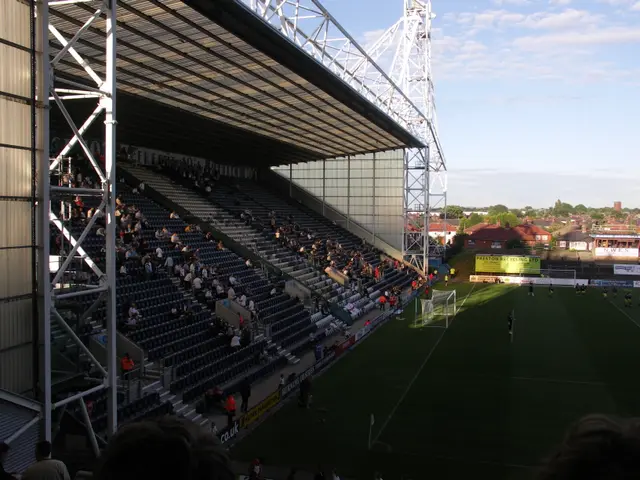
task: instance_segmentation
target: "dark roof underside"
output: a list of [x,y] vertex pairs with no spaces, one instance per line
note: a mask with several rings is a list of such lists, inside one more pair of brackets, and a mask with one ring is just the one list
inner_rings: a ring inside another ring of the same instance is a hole
[[[117,114],[119,142],[210,158],[225,163],[239,163],[259,166],[299,162],[408,147],[421,146],[418,140],[330,72],[233,0],[163,0],[118,0]],[[98,19],[74,47],[100,76],[104,76],[104,19]],[[69,40],[92,13],[94,9],[83,3],[51,7],[52,24]],[[57,66],[58,77],[88,79],[83,69],[66,55]],[[93,109],[89,101],[66,102],[70,111]],[[63,128],[54,115],[51,128],[59,134]],[[53,38],[50,42],[52,56],[61,49]],[[100,135],[101,121],[89,135]]]

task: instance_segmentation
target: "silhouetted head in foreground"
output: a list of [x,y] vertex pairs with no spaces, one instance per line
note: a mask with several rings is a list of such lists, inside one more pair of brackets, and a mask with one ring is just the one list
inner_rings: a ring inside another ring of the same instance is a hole
[[569,429],[562,444],[548,460],[541,471],[540,480],[623,480],[640,479],[640,421],[636,419],[623,420],[600,415],[590,415],[580,420]]
[[234,480],[234,475],[231,469],[229,460],[216,437],[209,432],[188,421],[174,417],[167,416],[153,420],[134,423],[122,427],[110,441],[102,457],[100,465],[96,473],[96,480]]

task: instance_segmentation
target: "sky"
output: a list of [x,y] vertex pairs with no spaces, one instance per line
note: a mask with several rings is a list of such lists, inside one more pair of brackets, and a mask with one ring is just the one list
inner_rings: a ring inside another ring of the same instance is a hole
[[[612,206],[615,199],[630,207],[640,207],[640,156],[636,139],[640,134],[640,0],[433,0],[433,65],[439,133],[448,168],[448,204],[480,206],[502,203],[512,206],[550,207],[557,199],[574,204],[580,203],[590,206]],[[344,28],[366,48],[402,15],[403,0],[323,0],[323,4]]]

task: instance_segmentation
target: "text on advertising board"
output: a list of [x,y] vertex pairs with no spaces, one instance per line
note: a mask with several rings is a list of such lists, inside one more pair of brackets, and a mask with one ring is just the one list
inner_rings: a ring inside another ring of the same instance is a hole
[[640,275],[640,265],[630,264],[614,264],[614,275]]
[[224,444],[233,438],[237,435],[239,431],[240,424],[236,419],[230,427],[224,430],[217,435],[221,443]]
[[247,427],[259,419],[264,414],[269,410],[278,404],[280,400],[280,391],[278,390],[268,396],[261,402],[249,410],[241,419],[241,423],[243,428]]
[[489,273],[511,273],[515,274],[527,272],[532,273],[539,273],[541,264],[540,263],[540,257],[530,256],[500,255],[476,255],[475,260],[475,268],[476,272]]

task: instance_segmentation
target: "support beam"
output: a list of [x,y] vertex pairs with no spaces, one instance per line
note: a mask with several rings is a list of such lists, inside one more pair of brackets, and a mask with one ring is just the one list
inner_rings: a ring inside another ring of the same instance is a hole
[[[115,84],[116,52],[116,0],[94,2],[97,8],[89,14],[69,40],[50,22],[49,7],[77,2],[68,0],[38,2],[40,70],[39,74],[39,101],[59,110],[73,133],[73,138],[51,159],[49,149],[48,107],[44,112],[39,128],[40,142],[44,149],[40,160],[39,193],[40,224],[39,239],[40,289],[44,351],[43,389],[44,403],[41,411],[44,422],[44,438],[51,440],[53,411],[77,400],[90,431],[90,423],[83,399],[86,395],[106,389],[108,397],[108,435],[117,429],[117,379],[116,336],[116,267],[115,237],[116,231],[115,203],[116,117]],[[76,393],[56,403],[52,403],[51,382],[51,319],[58,322],[65,333],[91,361],[94,369],[104,376],[101,384]],[[83,321],[105,302],[106,312],[107,364],[101,365],[56,308],[56,302],[87,296],[98,296],[86,311],[78,313]],[[55,211],[65,211],[71,196],[84,195],[101,198],[98,210],[103,215],[94,215],[79,236],[72,234],[66,218],[59,218]],[[77,154],[84,155],[101,184],[100,188],[70,188],[56,176],[64,166],[64,173],[71,172]],[[104,47],[104,66],[89,65],[97,59],[84,59],[73,46],[91,30],[92,43],[96,43],[94,28],[99,17],[105,18]],[[74,266],[73,261],[80,257],[98,279],[98,283],[84,285],[81,290],[66,291],[58,289],[58,284],[64,284],[65,272]],[[52,273],[49,263],[49,230],[53,225],[72,246],[61,255],[60,269]],[[104,163],[94,156],[84,135],[103,113],[105,129]],[[75,98],[95,99],[96,105],[87,118],[73,119],[64,102]],[[75,61],[86,72],[87,82],[66,80],[56,75],[56,67],[64,62]],[[85,245],[87,239],[96,238],[94,230],[98,220],[105,220],[104,249],[96,249]],[[62,46],[54,59],[49,56],[49,35]],[[95,261],[91,254],[105,251],[105,260]],[[96,436],[89,434],[94,451],[98,453]],[[56,195],[56,202],[51,202],[51,196]],[[96,72],[104,72],[104,77]]]
[[50,265],[50,216],[51,210],[49,165],[50,161],[49,114],[49,92],[52,80],[52,74],[49,64],[49,46],[48,35],[49,13],[47,2],[43,1],[37,3],[38,40],[37,45],[39,56],[37,76],[39,97],[38,101],[43,107],[39,115],[38,136],[39,151],[38,168],[38,233],[38,292],[40,307],[39,312],[41,316],[40,320],[42,334],[40,340],[43,345],[43,351],[40,374],[41,397],[43,402],[41,416],[43,420],[41,436],[48,441],[52,441],[52,372],[51,361],[52,357],[51,344],[51,308],[52,304],[50,280],[51,276]]
[[107,351],[108,373],[107,377],[108,395],[108,421],[107,430],[109,437],[117,431],[117,366],[116,343],[116,232],[115,202],[116,196],[116,124],[116,44],[117,4],[116,0],[110,0],[109,8],[106,12],[106,80],[103,85],[104,96],[101,101],[105,109],[105,170],[104,195],[103,199],[107,205],[105,213],[106,221],[106,261],[105,272],[109,289],[106,295],[107,319]]

